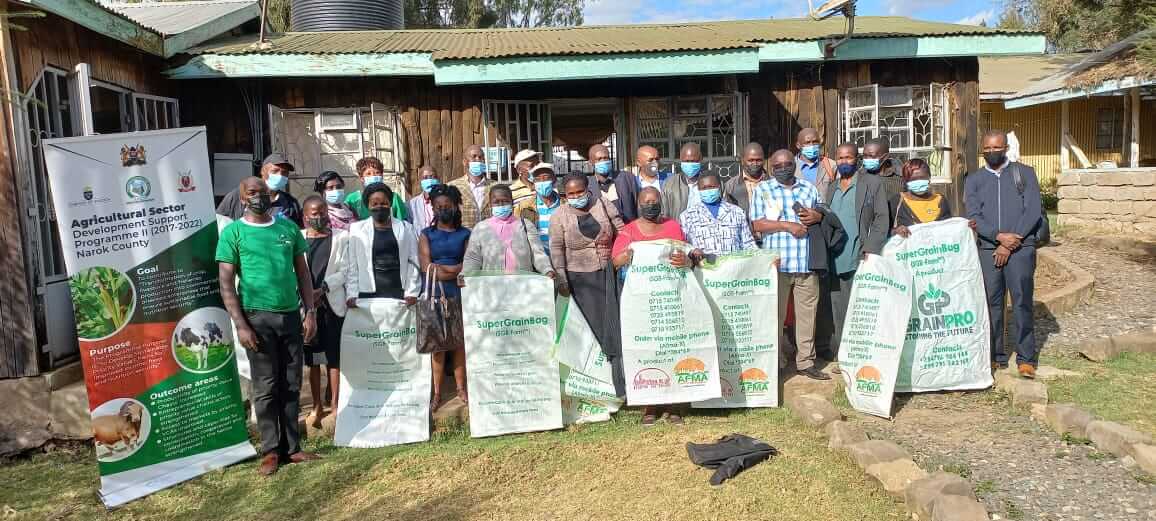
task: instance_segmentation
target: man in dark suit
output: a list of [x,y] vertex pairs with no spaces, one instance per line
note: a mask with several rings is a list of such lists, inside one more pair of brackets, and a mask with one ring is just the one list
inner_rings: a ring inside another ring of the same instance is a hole
[[754,141],[745,146],[740,163],[741,175],[735,175],[726,181],[723,188],[724,200],[742,208],[749,218],[751,211],[751,204],[756,186],[766,178],[765,159],[765,153],[763,147]]

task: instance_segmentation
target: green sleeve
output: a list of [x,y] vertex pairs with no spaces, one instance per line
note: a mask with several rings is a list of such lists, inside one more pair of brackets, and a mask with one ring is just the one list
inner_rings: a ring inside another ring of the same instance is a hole
[[408,220],[408,207],[405,201],[398,193],[394,192],[393,197],[391,211],[393,218],[403,220]]
[[236,221],[225,227],[220,234],[217,244],[215,256],[215,261],[236,265],[240,264],[237,236],[237,232]]
[[362,201],[361,192],[355,192],[348,195],[345,201],[347,205],[351,208],[359,220],[368,218],[368,209]]

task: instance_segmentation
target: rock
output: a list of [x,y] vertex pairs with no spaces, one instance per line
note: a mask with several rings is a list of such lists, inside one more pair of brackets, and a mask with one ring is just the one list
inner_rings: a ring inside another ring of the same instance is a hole
[[1035,404],[1047,404],[1048,398],[1048,394],[1046,385],[1037,381],[1024,379],[1017,382],[1012,388],[1011,395],[1013,405],[1020,406]]
[[1013,370],[1009,369],[1005,370],[996,371],[994,384],[996,389],[1012,394],[1016,384],[1020,379],[1019,375]]
[[1045,415],[1045,422],[1052,430],[1061,435],[1068,434],[1074,437],[1083,439],[1087,439],[1086,426],[1095,419],[1090,413],[1071,404],[1052,404],[1046,406]]
[[1057,379],[1082,376],[1083,374],[1078,372],[1065,370],[1050,366],[1042,365],[1037,367],[1036,378],[1038,380],[1048,381]]
[[1137,431],[1119,423],[1099,420],[1095,420],[1089,423],[1086,427],[1087,438],[1091,440],[1096,447],[1120,457],[1127,456],[1137,457],[1131,451],[1134,444],[1153,444],[1152,438],[1146,434]]
[[955,474],[940,471],[912,483],[906,488],[904,496],[908,511],[915,518],[923,521],[930,520],[932,516],[932,503],[941,495],[957,495],[976,500],[972,485],[966,480]]
[[468,424],[469,416],[468,405],[459,398],[455,396],[442,404],[433,414],[434,427],[436,431],[451,431],[460,427],[464,424]]
[[1097,338],[1090,341],[1079,351],[1081,355],[1090,360],[1096,362],[1102,362],[1109,358],[1118,355],[1121,351],[1118,350],[1109,337]]
[[905,459],[910,459],[910,455],[902,448],[891,442],[883,440],[870,440],[846,446],[851,457],[859,467],[865,470],[871,465]]
[[1144,443],[1133,444],[1131,451],[1136,463],[1141,469],[1150,474],[1156,476],[1156,446]]
[[852,444],[868,441],[867,437],[863,430],[857,426],[845,421],[833,421],[825,426],[824,430],[829,439],[828,442],[828,448],[832,450],[838,450],[843,449]]
[[899,459],[892,461],[873,464],[866,468],[866,473],[880,482],[885,490],[892,495],[900,498],[904,497],[905,491],[913,482],[927,478],[927,473],[920,468],[910,459]]
[[822,427],[831,422],[843,419],[842,415],[835,406],[822,396],[811,394],[788,396],[786,403],[788,409],[797,417],[807,424],[813,427]]
[[1033,420],[1042,423],[1046,424],[1046,405],[1037,403],[1030,404],[1030,414]]
[[957,495],[941,495],[936,498],[932,505],[931,521],[988,521],[988,515],[983,505],[971,498]]
[[833,379],[822,381],[813,379],[797,374],[792,374],[783,380],[783,390],[782,395],[785,399],[789,399],[793,396],[808,394],[818,395],[827,399],[833,398],[837,391],[838,387],[838,375],[832,375]]
[[1137,332],[1127,334],[1095,339],[1087,344],[1080,350],[1080,354],[1093,361],[1100,362],[1125,352],[1138,353],[1156,353],[1156,332]]
[[50,441],[53,437],[51,433],[45,426],[35,427],[16,424],[6,425],[0,433],[0,457],[8,457],[18,455],[27,451],[38,449]]

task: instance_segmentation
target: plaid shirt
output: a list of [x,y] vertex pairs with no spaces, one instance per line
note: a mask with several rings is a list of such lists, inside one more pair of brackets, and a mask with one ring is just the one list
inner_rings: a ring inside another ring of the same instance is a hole
[[[751,208],[751,221],[764,219],[802,223],[792,207],[796,202],[806,208],[815,208],[821,200],[818,190],[812,183],[800,178],[796,178],[795,184],[789,188],[782,185],[773,179],[762,182],[756,188]],[[780,271],[786,273],[809,273],[809,238],[798,239],[786,232],[777,232],[764,236],[762,248],[775,251],[780,255]]]
[[722,202],[716,219],[705,204],[690,205],[679,217],[680,225],[688,243],[708,254],[723,254],[757,247],[754,241],[745,213],[740,207],[729,203]]

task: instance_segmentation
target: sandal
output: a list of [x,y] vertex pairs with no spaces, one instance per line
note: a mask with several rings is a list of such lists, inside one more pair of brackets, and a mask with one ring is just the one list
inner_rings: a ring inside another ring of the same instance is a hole
[[434,393],[431,399],[430,404],[430,411],[431,413],[435,412],[440,407],[441,403],[441,398],[440,393]]
[[645,427],[654,426],[657,422],[659,418],[658,410],[654,408],[650,407],[646,407],[643,412],[643,415],[640,424]]

